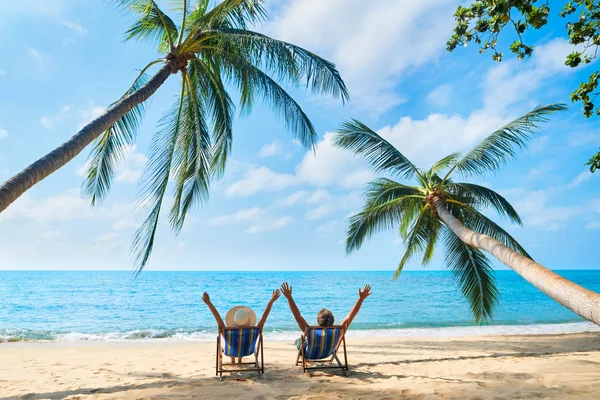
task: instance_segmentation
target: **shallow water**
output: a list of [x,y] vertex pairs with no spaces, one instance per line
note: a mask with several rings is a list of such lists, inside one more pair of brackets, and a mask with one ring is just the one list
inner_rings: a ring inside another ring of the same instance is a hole
[[[273,289],[288,280],[294,287],[294,296],[301,311],[309,323],[315,323],[316,314],[323,306],[332,310],[338,322],[342,320],[357,299],[357,288],[367,283],[372,285],[374,294],[366,300],[352,327],[354,336],[434,336],[460,334],[527,333],[560,333],[594,329],[593,325],[584,323],[581,318],[554,302],[511,271],[497,271],[496,276],[501,298],[491,324],[481,327],[473,323],[468,305],[456,287],[451,274],[446,271],[405,271],[397,281],[392,281],[390,271],[359,272],[144,272],[135,281],[131,272],[69,271],[0,271],[0,340],[9,341],[36,340],[73,340],[90,339],[113,340],[168,339],[214,339],[217,324],[200,297],[206,290],[223,317],[230,307],[241,304],[254,308],[259,319]],[[285,300],[282,296],[274,306],[265,329],[267,335],[274,339],[287,339],[295,336],[298,329]],[[600,291],[600,270],[560,271],[563,276],[595,291]]]

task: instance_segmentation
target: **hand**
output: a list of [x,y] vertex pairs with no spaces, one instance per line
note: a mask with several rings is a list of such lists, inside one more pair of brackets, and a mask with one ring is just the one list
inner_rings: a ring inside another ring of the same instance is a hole
[[279,289],[276,290],[272,292],[272,296],[270,301],[273,303],[274,302],[280,297],[281,293]]
[[207,292],[204,292],[202,298],[203,302],[206,304],[210,304],[210,298]]
[[287,282],[283,282],[281,286],[281,291],[286,298],[289,299],[291,298],[292,294],[292,288]]
[[362,291],[359,287],[358,291],[359,293],[359,298],[362,300],[366,299],[366,298],[372,294],[370,285],[365,285],[365,286]]

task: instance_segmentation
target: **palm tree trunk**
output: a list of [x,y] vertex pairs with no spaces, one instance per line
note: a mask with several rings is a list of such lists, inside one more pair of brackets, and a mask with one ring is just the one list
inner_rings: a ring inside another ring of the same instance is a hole
[[134,107],[148,99],[168,78],[171,74],[176,72],[176,60],[170,60],[142,87],[113,105],[100,116],[84,127],[67,141],[8,180],[0,186],[0,213],[4,210],[13,202],[29,189],[42,180],[69,162],[94,140]]
[[447,210],[445,203],[437,198],[434,202],[437,214],[444,222],[464,243],[489,252],[504,264],[512,269],[541,291],[562,305],[584,318],[600,326],[600,295],[568,280],[539,264],[505,246],[498,241],[486,235],[471,230],[466,227]]

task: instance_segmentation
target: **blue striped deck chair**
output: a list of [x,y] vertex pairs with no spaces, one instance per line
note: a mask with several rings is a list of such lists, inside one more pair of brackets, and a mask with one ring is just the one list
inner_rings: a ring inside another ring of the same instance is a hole
[[[316,370],[334,368],[340,368],[345,376],[347,375],[348,367],[345,337],[346,328],[343,326],[322,327],[318,326],[309,326],[301,337],[301,344],[296,362],[296,366],[302,364],[303,372],[310,374],[310,370]],[[344,362],[343,365],[337,354],[341,344],[342,345],[344,356]],[[334,359],[338,365],[333,365]]]
[[[217,336],[217,352],[216,373],[222,381],[223,376],[223,372],[258,372],[259,376],[264,373],[264,363],[263,344],[262,329],[257,326],[251,326],[243,328],[226,328]],[[244,358],[242,357],[254,356],[254,361],[227,365],[239,369],[224,368],[223,363],[223,357],[227,357]]]

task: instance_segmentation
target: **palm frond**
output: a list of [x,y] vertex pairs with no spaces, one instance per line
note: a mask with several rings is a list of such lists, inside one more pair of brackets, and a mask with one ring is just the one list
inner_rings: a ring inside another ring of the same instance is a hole
[[497,303],[499,294],[495,284],[492,265],[482,251],[476,248],[470,246],[461,241],[449,228],[445,227],[443,229],[444,240],[446,247],[446,252],[445,261],[452,272],[458,285],[469,304],[476,322],[480,323],[488,321],[492,318],[493,310]]
[[[84,179],[82,183],[82,194],[93,206],[103,201],[110,189],[116,167],[124,160],[130,147],[135,143],[136,135],[145,113],[145,103],[140,103],[134,107],[107,130],[96,140],[87,161]],[[120,100],[141,88],[148,81],[148,77],[143,71],[136,79],[129,90],[122,96]]]
[[430,260],[433,255],[433,250],[437,239],[437,235],[441,226],[440,222],[431,212],[428,204],[422,206],[418,217],[414,222],[408,234],[403,238],[406,249],[404,254],[392,278],[397,279],[401,273],[407,262],[411,260],[417,253],[422,252],[424,253],[422,264],[426,264]]
[[[204,12],[195,14],[190,14],[189,25],[194,32],[204,27],[205,29],[219,27],[227,25],[243,29],[250,25],[266,20],[268,15],[263,0],[225,0],[206,13],[206,7],[204,7]],[[201,4],[197,9],[203,9]]]
[[186,88],[181,120],[181,127],[174,151],[172,174],[175,178],[175,196],[170,215],[170,224],[175,231],[179,232],[183,226],[188,211],[197,202],[203,202],[208,198],[210,179],[210,153],[211,149],[210,136],[204,117],[205,113],[202,99],[196,91],[197,85],[185,71],[182,77]]
[[153,138],[150,148],[149,160],[144,171],[142,178],[140,192],[138,196],[138,207],[140,214],[146,215],[142,224],[135,232],[131,249],[136,263],[136,274],[140,273],[147,263],[152,252],[160,214],[168,184],[173,160],[175,146],[182,126],[182,117],[185,104],[184,87],[183,82],[181,94],[176,103],[159,122],[158,129]]
[[489,207],[495,210],[500,215],[517,224],[522,225],[522,221],[519,215],[512,205],[500,194],[490,189],[479,185],[467,183],[456,183],[452,182],[445,188],[450,195],[455,195],[468,204],[478,209],[481,207]]
[[213,143],[211,167],[212,172],[218,177],[224,172],[226,162],[231,149],[233,137],[233,123],[235,112],[235,106],[225,88],[225,84],[222,80],[219,67],[215,64],[206,64],[214,60],[204,61],[197,58],[191,60],[188,69],[189,75],[193,85],[195,85],[198,95],[203,97],[206,110],[212,121]]
[[461,207],[460,212],[458,215],[451,209],[454,207],[449,207],[453,213],[467,228],[494,238],[506,246],[530,259],[533,259],[522,246],[507,232],[497,224],[475,209],[467,207]]
[[496,172],[504,165],[515,157],[516,149],[524,148],[538,132],[538,124],[548,121],[549,114],[568,109],[564,104],[550,104],[552,105],[539,106],[535,108],[530,112],[514,120],[491,134],[478,145],[468,153],[456,164],[455,169],[460,173],[466,175],[482,175],[487,172]]
[[[360,248],[365,239],[377,232],[399,225],[410,223],[414,217],[414,210],[421,210],[424,204],[425,197],[418,189],[398,184],[389,180],[378,180],[368,185],[365,204],[361,212],[351,217],[349,227],[347,231],[346,248],[348,254]],[[411,219],[408,223],[403,220],[407,217]]]
[[339,98],[344,102],[350,99],[347,88],[334,64],[305,49],[286,42],[280,41],[259,33],[243,29],[227,28],[219,28],[214,31],[220,33],[219,40],[234,48],[238,49],[252,64],[260,67],[263,66],[266,71],[273,74],[279,79],[288,79],[292,82],[298,82],[302,80],[306,81],[306,87],[314,93],[330,95],[335,98]]
[[157,45],[161,52],[166,53],[172,50],[175,46],[178,35],[178,29],[176,25],[168,15],[162,11],[154,0],[116,0],[117,4],[137,14],[139,19],[126,31],[125,40],[137,39],[138,40],[144,40]]
[[373,170],[378,171],[384,171],[399,175],[404,178],[409,179],[420,174],[416,167],[397,149],[371,129],[364,124],[354,119],[350,122],[344,122],[337,132],[333,139],[333,143],[337,146],[350,151],[365,159]]
[[445,157],[434,163],[432,167],[428,172],[429,175],[435,175],[444,170],[454,165],[460,157],[460,153],[456,152]]
[[[247,93],[246,97],[251,99],[257,96],[261,98],[264,104],[270,107],[275,114],[283,119],[286,126],[305,147],[312,147],[318,137],[313,124],[297,102],[273,79],[243,57],[230,54],[229,55],[223,54],[221,60],[223,64],[225,74],[234,82],[236,82],[241,93]],[[243,109],[247,100],[242,97],[241,106]]]

